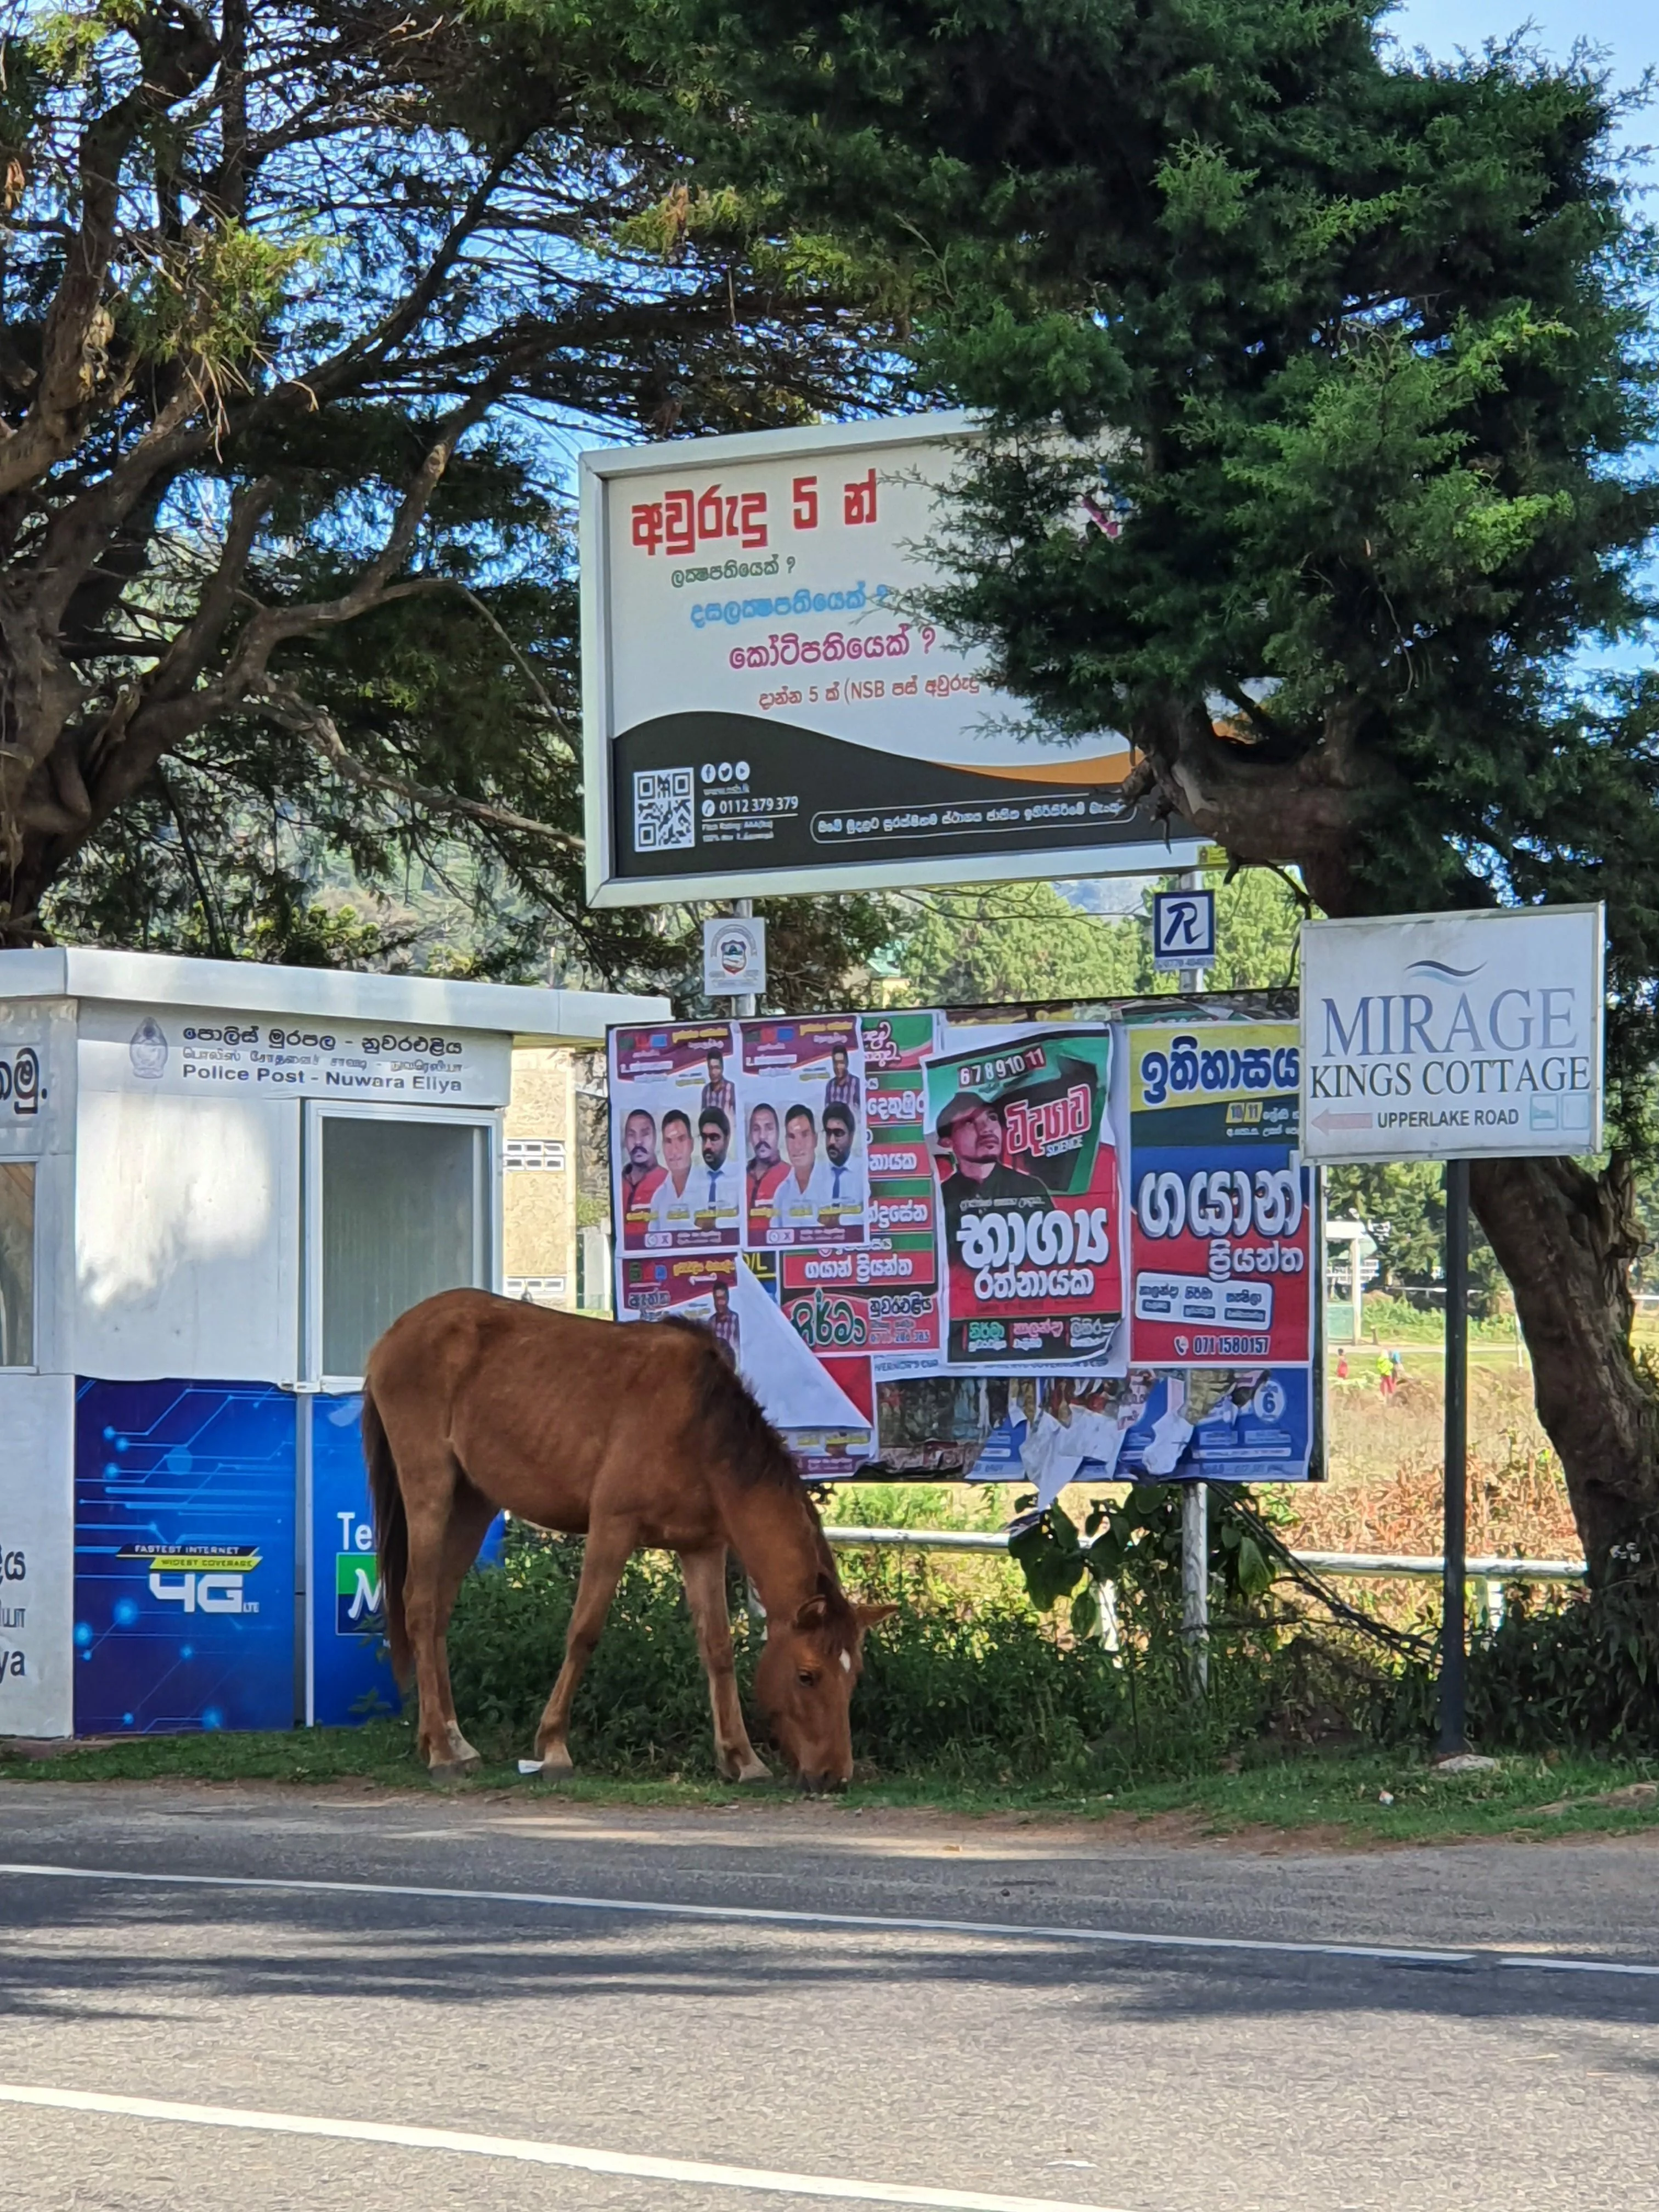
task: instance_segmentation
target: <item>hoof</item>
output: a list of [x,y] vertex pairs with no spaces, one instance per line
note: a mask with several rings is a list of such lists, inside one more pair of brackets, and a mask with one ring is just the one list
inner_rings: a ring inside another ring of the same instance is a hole
[[769,1783],[773,1778],[770,1770],[758,1757],[751,1756],[726,1774],[726,1779],[744,1784]]
[[568,1749],[563,1745],[551,1747],[543,1753],[541,1764],[541,1779],[549,1782],[557,1782],[570,1778],[574,1772],[574,1761]]
[[465,1757],[431,1764],[428,1768],[429,1778],[434,1784],[444,1785],[458,1783],[477,1771],[482,1766],[482,1759],[477,1753],[470,1751]]

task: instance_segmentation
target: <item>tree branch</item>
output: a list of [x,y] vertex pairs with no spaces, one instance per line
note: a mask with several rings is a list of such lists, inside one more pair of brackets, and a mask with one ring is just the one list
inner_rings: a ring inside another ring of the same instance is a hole
[[[117,234],[120,173],[129,151],[146,121],[167,110],[204,80],[216,58],[216,45],[209,28],[183,0],[165,0],[135,35],[142,65],[142,82],[88,125],[82,137],[78,163],[82,217],[43,326],[40,375],[28,412],[15,431],[0,422],[0,499],[27,487],[71,450],[79,436],[82,417],[98,393],[100,380],[95,361],[100,328],[108,325],[101,298]],[[174,18],[167,44],[161,46],[157,18],[167,12]]]
[[340,777],[361,787],[400,797],[434,811],[459,814],[484,823],[545,839],[574,853],[583,850],[583,840],[508,809],[447,793],[369,766],[349,753],[328,710],[301,697],[289,684],[267,678],[248,694],[247,703],[302,738],[324,757]]

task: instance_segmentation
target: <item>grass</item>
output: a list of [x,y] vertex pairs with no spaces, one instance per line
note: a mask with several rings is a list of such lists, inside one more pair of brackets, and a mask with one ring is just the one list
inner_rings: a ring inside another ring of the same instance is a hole
[[[997,1815],[1098,1821],[1120,1836],[1146,1828],[1172,1839],[1249,1835],[1266,1829],[1315,1843],[1364,1845],[1659,1832],[1659,1796],[1610,1802],[1611,1794],[1659,1780],[1659,1760],[1506,1756],[1491,1773],[1439,1778],[1419,1753],[1368,1750],[1315,1756],[1255,1756],[1190,1775],[1107,1793],[1025,1784],[989,1788],[913,1775],[857,1784],[837,1808],[925,1808],[966,1819]],[[143,1738],[34,1759],[0,1754],[0,1778],[9,1782],[268,1783],[301,1787],[350,1783],[392,1791],[426,1793],[433,1788],[414,1760],[410,1729],[399,1721],[372,1723],[360,1729]],[[509,1794],[520,1802],[682,1808],[788,1802],[785,1787],[750,1790],[680,1777],[639,1779],[594,1771],[556,1786],[520,1778],[513,1765],[494,1764],[458,1788],[465,1795]]]

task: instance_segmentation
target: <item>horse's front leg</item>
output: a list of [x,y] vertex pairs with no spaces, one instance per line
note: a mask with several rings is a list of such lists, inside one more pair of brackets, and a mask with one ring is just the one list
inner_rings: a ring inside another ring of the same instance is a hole
[[567,1634],[566,1657],[542,1717],[535,1741],[544,1777],[558,1779],[574,1771],[568,1744],[569,1715],[575,1692],[597,1643],[626,1563],[635,1547],[635,1532],[631,1523],[597,1522],[591,1525],[585,1543],[582,1571]]
[[738,1692],[725,1579],[726,1548],[723,1544],[714,1550],[680,1553],[680,1563],[701,1652],[708,1679],[718,1770],[725,1779],[744,1782],[769,1780],[769,1770],[756,1753],[745,1729]]

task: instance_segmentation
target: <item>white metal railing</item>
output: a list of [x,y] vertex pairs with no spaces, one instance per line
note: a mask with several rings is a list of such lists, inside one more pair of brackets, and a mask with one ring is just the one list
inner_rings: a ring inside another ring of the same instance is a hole
[[[1006,1552],[1010,1540],[1006,1532],[868,1528],[826,1523],[824,1533],[831,1545],[849,1548],[865,1547],[987,1553]],[[1443,1578],[1444,1560],[1435,1555],[1343,1553],[1297,1550],[1291,1557],[1312,1571],[1339,1577]],[[1587,1571],[1584,1561],[1483,1555],[1466,1560],[1468,1579],[1489,1583],[1577,1582],[1584,1580]]]

